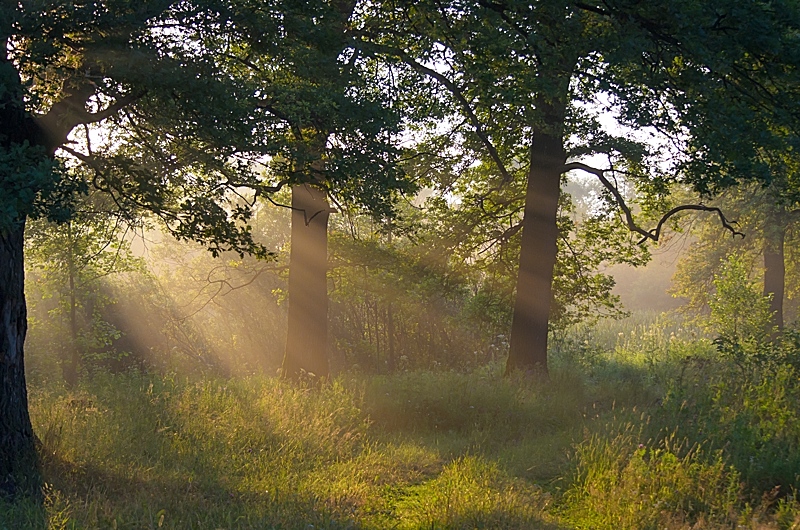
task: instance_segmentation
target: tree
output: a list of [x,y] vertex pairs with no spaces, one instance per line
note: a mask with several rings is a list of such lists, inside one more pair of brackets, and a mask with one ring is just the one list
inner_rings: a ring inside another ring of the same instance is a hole
[[[431,219],[442,255],[452,255],[456,261],[470,262],[471,266],[483,272],[485,285],[497,291],[512,306],[519,261],[526,178],[523,171],[515,171],[514,180],[501,187],[493,187],[492,171],[489,163],[468,169],[447,191],[459,199],[455,203],[441,198],[429,199]],[[553,274],[553,299],[548,320],[550,331],[562,330],[575,323],[606,315],[611,316],[621,314],[616,299],[611,293],[614,283],[613,278],[598,271],[605,265],[620,263],[641,265],[650,257],[646,248],[635,244],[613,212],[593,196],[586,206],[565,191],[560,194],[557,216],[557,254]]]
[[[254,97],[254,115],[258,120],[254,144],[269,160],[267,172],[279,184],[272,190],[262,190],[264,195],[290,185],[292,218],[288,287],[288,330],[283,369],[284,376],[296,379],[309,375],[320,379],[329,375],[328,352],[327,239],[329,215],[334,212],[328,200],[350,207],[361,207],[379,216],[388,215],[396,192],[409,192],[414,188],[398,168],[396,140],[400,130],[400,118],[388,74],[353,48],[347,35],[358,3],[354,0],[328,1],[319,0],[312,2],[287,1],[270,3],[271,9],[245,2],[230,2],[235,43],[224,55],[226,69],[249,86]],[[279,44],[271,38],[274,34],[282,35]]]
[[117,352],[111,352],[114,341],[120,337],[120,330],[102,317],[102,310],[112,301],[104,291],[104,280],[114,274],[141,270],[143,264],[131,254],[129,241],[124,238],[130,227],[130,212],[115,211],[106,196],[96,191],[90,195],[78,198],[74,213],[69,220],[62,224],[36,220],[29,224],[26,235],[26,252],[28,264],[35,267],[37,284],[43,297],[56,297],[56,303],[48,315],[55,320],[59,316],[67,321],[66,329],[57,330],[58,339],[51,347],[61,351],[60,363],[64,379],[68,386],[75,387],[85,359],[91,354],[95,358],[109,357]]
[[[725,165],[732,141],[743,152],[752,153],[754,144],[785,142],[775,133],[777,124],[796,129],[797,102],[797,7],[793,2],[778,9],[770,2],[647,2],[580,2],[558,1],[521,2],[509,1],[377,3],[371,20],[355,36],[363,50],[404,63],[441,84],[460,118],[453,118],[466,147],[479,151],[495,165],[497,187],[506,186],[512,179],[513,168],[525,167],[527,184],[508,370],[546,371],[548,320],[553,297],[552,282],[557,253],[557,214],[562,174],[576,169],[596,176],[606,189],[606,199],[617,207],[625,224],[645,240],[657,240],[667,219],[686,209],[716,211],[723,224],[733,229],[719,210],[701,205],[685,205],[668,211],[651,232],[638,226],[615,181],[622,178],[650,196],[666,195],[668,182],[683,179],[702,192],[711,192],[732,182],[715,168]],[[597,107],[616,112],[617,122],[633,130],[657,132],[679,147],[674,154],[629,134],[605,132],[599,123]],[[605,155],[610,163],[604,168],[595,168],[576,160],[590,154]]]
[[[246,223],[250,211],[230,207],[230,194],[242,182],[258,186],[262,180],[233,161],[226,137],[247,129],[250,125],[238,109],[236,93],[197,46],[186,43],[202,32],[197,26],[214,27],[220,14],[201,5],[166,1],[67,4],[55,0],[3,3],[0,7],[0,41],[4,46],[0,61],[0,265],[0,439],[0,483],[3,495],[39,495],[40,483],[34,438],[27,407],[23,344],[27,328],[24,292],[24,232],[27,219],[42,217],[63,222],[69,218],[74,195],[93,187],[109,194],[121,209],[141,208],[156,213],[177,236],[203,241],[216,253],[229,249],[266,255],[265,249],[254,242]],[[92,141],[92,128],[98,123],[114,120],[129,136],[111,136],[101,146]],[[241,128],[221,132],[218,125],[226,117]],[[69,165],[82,164],[88,172],[67,172]],[[237,181],[230,180],[232,165],[237,169]],[[72,176],[91,174],[89,182]]]
[[787,314],[784,303],[796,297],[796,273],[792,256],[795,250],[797,219],[800,212],[792,201],[786,179],[776,178],[768,187],[757,184],[743,185],[724,191],[715,202],[737,221],[737,229],[746,234],[746,238],[732,238],[716,226],[697,220],[690,224],[693,240],[688,252],[680,261],[674,280],[673,294],[687,299],[686,309],[699,313],[707,312],[713,279],[728,256],[739,255],[741,260],[749,265],[749,273],[762,278],[762,294],[770,300],[771,328],[783,329]]

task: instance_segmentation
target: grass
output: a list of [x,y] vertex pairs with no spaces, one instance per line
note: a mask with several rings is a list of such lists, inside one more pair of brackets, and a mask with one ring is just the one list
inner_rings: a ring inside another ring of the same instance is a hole
[[57,387],[33,388],[29,397],[35,429],[43,443],[43,464],[47,483],[44,506],[0,504],[0,528],[94,529],[99,528],[251,529],[270,528],[435,529],[512,528],[800,528],[800,508],[793,489],[800,484],[800,387],[796,373],[786,366],[742,373],[716,357],[709,343],[654,328],[618,331],[613,344],[595,348],[591,339],[580,339],[569,352],[556,352],[550,382],[500,377],[500,366],[487,366],[469,373],[418,372],[384,376],[344,376],[322,388],[299,388],[273,378],[191,380],[184,377],[136,373],[98,375],[71,393]]

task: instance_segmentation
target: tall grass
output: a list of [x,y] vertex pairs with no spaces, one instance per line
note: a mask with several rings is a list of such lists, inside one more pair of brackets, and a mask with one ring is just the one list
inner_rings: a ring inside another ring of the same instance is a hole
[[610,528],[800,528],[800,508],[794,497],[800,471],[800,385],[793,367],[782,363],[746,372],[715,354],[712,344],[664,321],[597,331],[601,335],[577,334],[555,354],[550,380],[502,378],[499,364],[469,372],[413,372],[377,377],[346,375],[322,387],[303,388],[269,377],[197,380],[167,374],[98,374],[71,393],[54,386],[31,388],[30,402],[35,429],[41,439],[46,486],[44,506],[0,504],[0,528],[183,528],[360,528]]

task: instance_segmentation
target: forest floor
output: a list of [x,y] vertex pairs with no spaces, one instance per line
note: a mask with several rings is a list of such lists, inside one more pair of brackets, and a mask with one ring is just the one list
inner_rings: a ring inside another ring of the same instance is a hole
[[709,341],[684,339],[663,329],[648,336],[643,331],[620,332],[612,347],[572,341],[555,354],[550,379],[502,378],[500,364],[459,372],[411,372],[385,376],[345,375],[321,388],[299,388],[275,378],[218,379],[142,374],[97,374],[73,392],[56,386],[30,389],[30,403],[34,427],[43,444],[46,495],[44,506],[0,504],[0,528],[173,528],[177,529],[346,528],[360,529],[529,528],[800,528],[800,507],[793,488],[800,484],[800,384],[792,366],[779,363],[741,370],[740,365],[720,358]]

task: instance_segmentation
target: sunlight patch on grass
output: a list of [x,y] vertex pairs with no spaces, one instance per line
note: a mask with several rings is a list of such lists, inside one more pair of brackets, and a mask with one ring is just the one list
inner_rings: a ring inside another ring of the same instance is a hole
[[133,373],[114,375],[99,373],[72,393],[56,387],[30,390],[33,425],[40,438],[47,489],[44,506],[0,505],[0,528],[47,528],[298,529],[319,528],[397,529],[438,528],[733,528],[797,528],[800,509],[793,486],[799,473],[793,449],[798,441],[798,388],[795,370],[791,366],[743,371],[714,357],[705,344],[676,344],[658,332],[645,338],[669,349],[643,353],[621,348],[608,352],[582,352],[554,364],[550,379],[501,378],[497,370],[485,368],[471,372],[414,372],[375,377],[348,375],[320,387],[298,387],[273,377],[195,380],[167,375]]
[[404,522],[399,528],[503,528],[507,529],[522,528],[543,528],[548,524],[542,518],[547,516],[545,509],[550,499],[541,489],[503,473],[496,464],[475,456],[465,456],[453,461],[435,478],[414,488],[409,488],[404,498],[399,500],[396,507],[400,520]]

